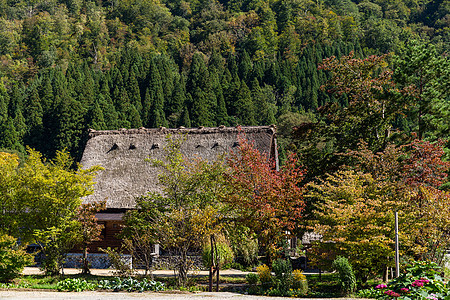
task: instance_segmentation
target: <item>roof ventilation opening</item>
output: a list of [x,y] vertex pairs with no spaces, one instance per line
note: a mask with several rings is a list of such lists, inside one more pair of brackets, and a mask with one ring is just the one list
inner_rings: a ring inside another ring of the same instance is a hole
[[219,147],[219,143],[217,142],[215,142],[211,149],[215,149],[215,148]]
[[239,146],[239,142],[234,142],[233,146],[231,147],[238,147]]
[[130,144],[129,149],[132,150],[136,149],[136,146],[134,144]]
[[152,150],[155,149],[159,149],[159,144],[155,143],[156,144],[153,144],[151,148]]
[[203,148],[205,147],[201,145],[198,145],[194,148],[198,149],[196,148]]
[[119,148],[119,147],[115,142],[114,145],[106,152],[108,153],[115,150]]

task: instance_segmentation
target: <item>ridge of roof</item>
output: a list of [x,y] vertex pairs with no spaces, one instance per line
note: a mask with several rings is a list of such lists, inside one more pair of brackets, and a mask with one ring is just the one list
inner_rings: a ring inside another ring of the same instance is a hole
[[263,131],[269,132],[275,135],[276,129],[276,125],[262,126],[245,126],[227,127],[222,125],[218,127],[204,127],[202,126],[194,128],[184,128],[186,127],[170,128],[163,127],[155,128],[149,128],[141,127],[137,129],[130,129],[122,128],[118,130],[99,130],[89,129],[89,138],[101,135],[140,134],[145,134],[149,135],[156,134],[164,134],[164,135],[172,133],[204,134],[219,133],[233,133],[238,132],[241,130],[246,133],[262,132]]

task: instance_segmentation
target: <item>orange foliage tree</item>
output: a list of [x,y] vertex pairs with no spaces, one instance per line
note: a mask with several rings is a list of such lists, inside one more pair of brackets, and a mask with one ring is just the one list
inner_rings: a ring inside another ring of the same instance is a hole
[[419,259],[429,259],[439,262],[443,259],[442,250],[450,245],[450,222],[448,218],[450,208],[450,193],[437,189],[446,179],[450,163],[443,161],[442,143],[433,143],[416,140],[409,144],[398,148],[389,144],[383,152],[373,153],[364,142],[357,151],[351,151],[345,155],[354,160],[352,166],[328,176],[325,180],[318,183],[310,183],[308,197],[314,199],[315,205],[313,230],[323,235],[323,241],[316,244],[312,251],[317,263],[327,266],[337,254],[347,256],[355,268],[358,276],[363,280],[378,275],[389,266],[393,266],[394,212],[398,210],[400,219],[400,238],[402,254]]
[[247,140],[244,135],[238,136],[239,147],[229,155],[227,163],[230,168],[228,175],[229,191],[224,200],[236,213],[237,220],[257,233],[260,243],[265,246],[268,251],[269,257],[273,258],[279,248],[279,243],[291,233],[296,230],[304,210],[303,191],[301,184],[305,171],[299,164],[293,155],[289,156],[285,163],[280,169],[276,171],[275,162],[257,150],[252,143]]

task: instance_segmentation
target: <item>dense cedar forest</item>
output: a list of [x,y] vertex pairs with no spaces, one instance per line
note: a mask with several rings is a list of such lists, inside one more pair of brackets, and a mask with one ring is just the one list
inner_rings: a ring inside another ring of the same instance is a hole
[[[391,70],[402,70],[405,75],[418,69],[411,64],[421,54],[428,63],[424,76],[431,79],[418,87],[430,90],[433,98],[426,110],[406,109],[390,120],[390,130],[417,131],[422,119],[428,124],[423,136],[432,139],[448,137],[448,92],[448,73],[431,74],[436,64],[447,64],[450,51],[450,2],[446,0],[363,0],[134,0],[0,0],[0,148],[24,153],[27,145],[41,152],[47,157],[53,157],[57,150],[66,149],[76,158],[80,159],[89,127],[97,130],[108,129],[150,127],[264,125],[277,124],[281,137],[288,135],[292,126],[310,122],[329,122],[319,109],[331,103],[345,109],[349,102],[347,94],[331,94],[320,87],[332,78],[333,71],[319,66],[323,59],[333,56],[340,57],[353,51],[355,59],[389,53],[385,60]],[[398,75],[396,84],[406,86],[411,77]],[[281,146],[288,149],[289,140],[281,139]],[[394,59],[395,55],[408,56],[404,60]],[[331,145],[325,142],[324,151]]]

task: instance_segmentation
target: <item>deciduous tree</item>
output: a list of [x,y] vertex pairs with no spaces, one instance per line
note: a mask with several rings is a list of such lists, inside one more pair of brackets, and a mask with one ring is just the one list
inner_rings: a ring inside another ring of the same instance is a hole
[[82,274],[90,274],[88,255],[89,246],[92,242],[100,240],[100,234],[105,225],[99,224],[95,214],[102,210],[106,210],[106,202],[97,202],[93,203],[83,204],[78,208],[77,219],[79,224],[80,244],[82,245],[83,253],[83,263]]
[[260,241],[266,247],[267,253],[270,257],[274,257],[278,249],[277,244],[286,238],[286,231],[294,232],[299,224],[304,206],[301,183],[305,170],[298,165],[298,161],[291,154],[283,166],[278,171],[274,161],[269,159],[266,154],[261,153],[242,134],[238,138],[239,147],[231,153],[227,161],[230,171],[227,176],[230,187],[229,192],[224,200],[231,208],[235,210],[238,221],[243,223],[257,233]]
[[310,171],[308,180],[316,176],[321,176],[328,172],[334,172],[345,162],[342,156],[337,156],[336,153],[344,153],[348,150],[356,150],[360,141],[366,142],[372,151],[380,151],[385,147],[389,137],[393,119],[404,110],[404,104],[399,96],[400,92],[392,79],[392,71],[387,68],[386,55],[380,56],[373,56],[363,59],[354,58],[352,53],[339,59],[333,57],[324,59],[318,69],[331,72],[331,79],[321,88],[332,94],[349,97],[348,105],[344,107],[335,102],[329,103],[319,108],[319,117],[317,122],[303,123],[295,128],[294,133],[298,150],[302,148],[302,158]]
[[73,162],[67,152],[58,152],[54,160],[47,161],[36,151],[28,148],[28,156],[23,165],[19,166],[17,156],[6,154],[0,154],[1,173],[2,177],[0,181],[2,215],[0,231],[20,239],[22,243],[36,242],[41,246],[44,256],[44,267],[47,272],[53,274],[58,273],[61,268],[66,252],[72,248],[80,237],[78,224],[76,220],[77,210],[81,203],[81,198],[92,193],[93,179],[99,168],[95,167],[84,170],[80,168],[72,169]]
[[224,165],[220,160],[210,163],[197,159],[190,161],[182,156],[180,149],[185,137],[169,137],[165,146],[166,156],[164,161],[151,161],[156,166],[161,168],[162,172],[159,176],[159,182],[162,188],[162,193],[151,193],[143,196],[137,200],[137,210],[129,213],[126,218],[128,227],[124,230],[132,235],[137,230],[142,237],[148,239],[148,243],[160,244],[165,250],[170,252],[177,260],[177,276],[179,284],[183,286],[187,283],[187,274],[193,264],[188,256],[188,252],[200,249],[204,240],[221,231],[223,226],[222,221],[227,212],[218,200],[225,187],[223,176]]
[[399,212],[401,254],[419,259],[431,259],[437,262],[442,262],[443,249],[449,247],[450,231],[448,216],[449,193],[438,189],[446,179],[450,164],[442,160],[443,155],[442,144],[416,140],[404,146],[388,145],[384,151],[375,153],[368,148],[367,144],[362,143],[357,151],[352,151],[346,154],[352,159],[346,169],[327,176],[325,180],[308,185],[310,192],[307,199],[314,203],[315,231],[322,234],[323,240],[317,243],[313,251],[320,263],[331,262],[336,255],[345,255],[353,264],[359,277],[363,279],[378,275],[390,265],[392,266],[394,235],[393,212]]

